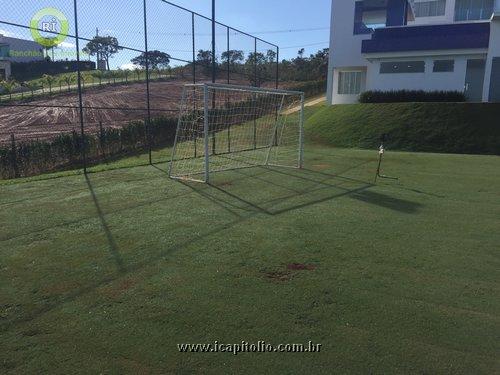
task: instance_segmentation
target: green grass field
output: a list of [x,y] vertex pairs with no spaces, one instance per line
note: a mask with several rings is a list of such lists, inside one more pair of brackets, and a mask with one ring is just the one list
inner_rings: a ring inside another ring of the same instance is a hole
[[[69,172],[1,185],[0,278],[0,373],[138,373],[385,373],[500,373],[500,157],[388,152],[383,172],[400,177],[398,182],[383,180],[373,185],[377,154],[373,151],[349,150],[307,145],[305,170],[253,168],[217,174],[212,185],[175,183],[166,176],[166,165],[130,166],[144,159],[124,160],[108,170],[86,176]],[[212,343],[216,340],[227,344],[247,342],[323,344],[319,353],[179,353],[177,343]]]

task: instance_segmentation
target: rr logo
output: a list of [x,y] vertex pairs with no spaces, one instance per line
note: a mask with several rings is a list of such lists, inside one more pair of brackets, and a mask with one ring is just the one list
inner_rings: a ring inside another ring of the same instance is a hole
[[[30,29],[33,39],[41,45],[45,47],[50,48],[59,45],[66,39],[69,29],[69,22],[65,15],[59,10],[55,8],[43,8],[34,15],[30,23]],[[42,36],[41,31],[50,34],[47,36]]]
[[43,22],[41,23],[42,29],[42,31],[49,32],[57,32],[57,22],[55,18],[54,18],[50,21],[52,22]]

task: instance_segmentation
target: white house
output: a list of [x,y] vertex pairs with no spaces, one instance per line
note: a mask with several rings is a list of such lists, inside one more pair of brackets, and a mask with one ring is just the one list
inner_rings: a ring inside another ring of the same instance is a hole
[[327,97],[330,104],[356,103],[360,93],[367,90],[445,90],[464,91],[469,101],[500,102],[500,0],[332,0],[331,33],[328,87]]

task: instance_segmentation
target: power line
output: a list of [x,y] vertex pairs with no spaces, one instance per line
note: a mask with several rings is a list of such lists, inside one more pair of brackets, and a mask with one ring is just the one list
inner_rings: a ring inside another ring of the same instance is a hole
[[324,45],[328,45],[329,43],[329,41],[325,41],[327,42],[321,42],[308,44],[298,45],[294,46],[280,47],[280,49],[287,49],[300,48],[312,46]]
[[321,27],[317,28],[312,28],[292,29],[273,30],[263,31],[252,31],[248,33],[255,34],[261,34],[259,35],[266,34],[270,34],[289,33],[302,32],[319,31],[330,30],[330,27]]

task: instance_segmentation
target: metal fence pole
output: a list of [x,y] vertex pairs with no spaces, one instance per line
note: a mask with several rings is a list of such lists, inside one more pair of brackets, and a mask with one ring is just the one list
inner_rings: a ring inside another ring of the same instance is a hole
[[257,87],[258,87],[258,81],[257,83],[258,78],[257,65],[257,38],[254,38],[254,86]]
[[145,57],[146,79],[146,85],[147,107],[147,121],[146,128],[148,148],[149,164],[152,164],[152,149],[150,129],[151,119],[150,96],[150,89],[149,66],[149,61],[148,40],[147,17],[147,8],[146,1],[148,0],[143,0],[144,16],[144,25],[145,47]]
[[195,14],[196,13],[192,12],[192,62],[193,68],[192,66],[193,78],[193,84],[196,84],[196,47],[195,28]]
[[279,65],[280,51],[279,47],[275,47],[277,48],[277,52],[276,59],[277,57],[276,68],[276,89],[279,89]]
[[231,28],[227,27],[227,83],[230,84],[230,29]]
[[215,0],[212,0],[212,83],[216,83],[216,34],[215,36],[216,28],[216,19],[215,21],[216,9]]
[[82,90],[82,79],[80,63],[79,38],[78,17],[77,0],[74,0],[74,7],[75,29],[76,48],[77,66],[77,84],[78,88],[79,110],[79,115],[81,135],[81,144],[82,156],[83,170],[86,175],[87,171],[86,148],[84,126],[83,103]]
[[18,178],[19,176],[19,172],[17,160],[17,147],[15,139],[15,136],[12,132],[11,137],[11,161],[10,159],[11,165],[11,169],[13,170],[14,174],[14,178]]

